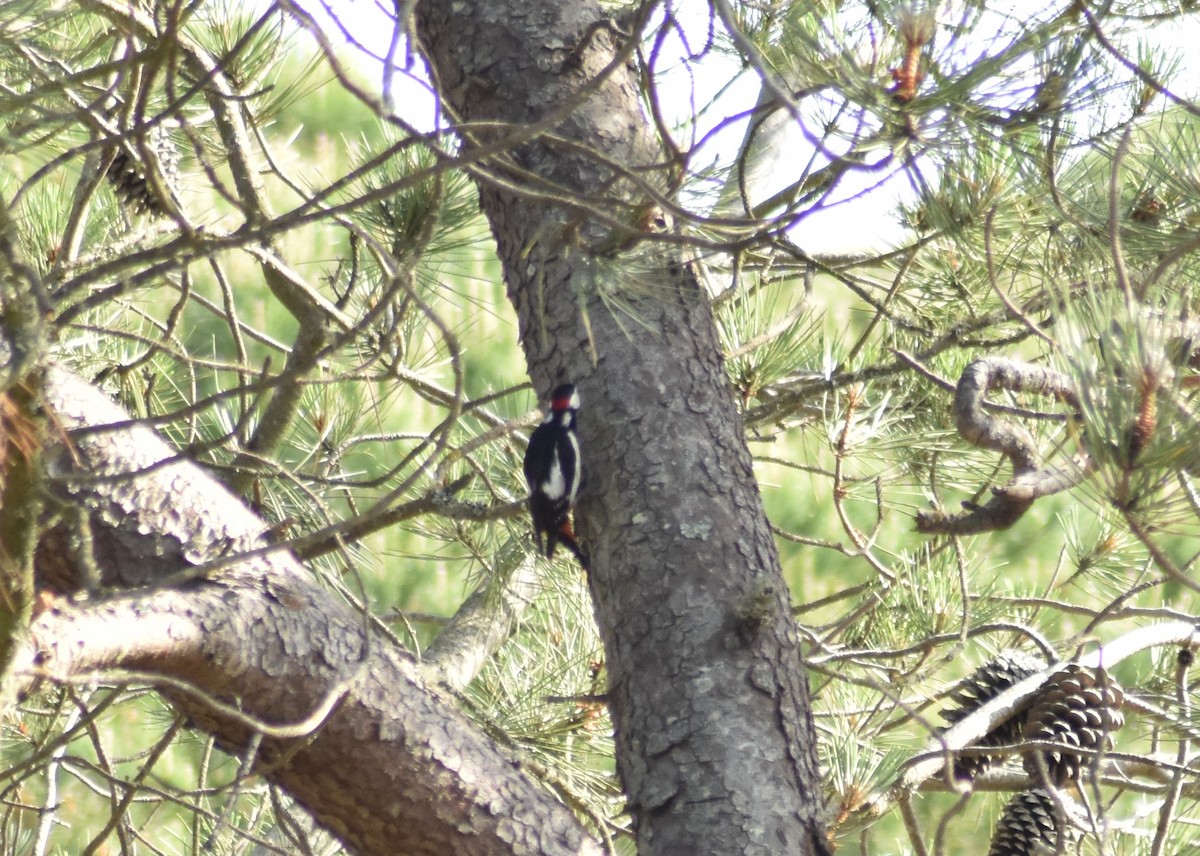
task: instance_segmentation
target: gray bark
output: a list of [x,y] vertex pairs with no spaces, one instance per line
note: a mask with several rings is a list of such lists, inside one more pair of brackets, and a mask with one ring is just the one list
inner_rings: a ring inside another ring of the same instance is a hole
[[[92,558],[106,586],[125,590],[115,596],[63,599],[35,619],[14,671],[26,679],[80,680],[96,670],[134,670],[159,687],[231,752],[242,753],[256,732],[263,735],[254,768],[289,791],[323,824],[362,854],[589,854],[601,852],[573,815],[456,709],[455,701],[424,685],[412,658],[369,628],[364,616],[320,587],[289,552],[267,542],[265,524],[201,468],[180,457],[147,428],[134,423],[100,391],[62,369],[50,369],[44,397],[62,441],[48,454],[51,493],[86,510],[91,532]],[[63,525],[44,536],[37,557],[37,572],[63,589],[80,585],[82,563]]]
[[618,58],[609,31],[592,26],[602,14],[591,0],[424,0],[417,5],[418,30],[443,97],[459,120],[466,153],[500,145],[503,134],[537,122],[547,134],[523,139],[475,168],[483,206],[495,233],[532,378],[543,395],[558,381],[576,381],[584,399],[579,425],[585,472],[576,525],[590,556],[590,582],[607,656],[619,765],[643,854],[807,854],[828,852],[819,817],[820,789],[805,673],[776,550],[759,495],[735,402],[724,374],[710,303],[690,270],[671,249],[641,247],[621,266],[610,251],[626,242],[603,219],[634,223],[649,193],[614,172],[614,163],[636,171],[645,181],[665,188],[667,174],[640,108],[636,76]]

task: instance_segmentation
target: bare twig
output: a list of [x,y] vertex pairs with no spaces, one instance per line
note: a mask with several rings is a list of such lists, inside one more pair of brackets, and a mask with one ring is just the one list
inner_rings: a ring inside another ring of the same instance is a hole
[[918,820],[911,804],[911,799],[910,795],[903,795],[898,802],[899,806],[909,840],[916,856],[929,856],[919,824]]
[[[69,745],[69,741],[62,741],[52,752],[44,775],[46,790],[43,807],[40,812],[32,850],[33,856],[44,856],[49,839],[51,828],[56,821],[59,809],[58,800],[58,772]],[[64,734],[71,733],[79,721],[82,710],[79,705],[71,705],[61,729]]]
[[[1150,852],[1152,856],[1161,856],[1172,824],[1173,814],[1181,796],[1190,743],[1186,734],[1181,733],[1175,761],[1177,765],[1160,811],[1158,823]],[[1189,711],[1189,701],[1190,695],[1187,679],[1188,671],[1195,658],[1195,654],[1190,648],[1184,647],[1178,653],[1175,679],[1176,701],[1180,707],[1182,716],[1186,719]]]

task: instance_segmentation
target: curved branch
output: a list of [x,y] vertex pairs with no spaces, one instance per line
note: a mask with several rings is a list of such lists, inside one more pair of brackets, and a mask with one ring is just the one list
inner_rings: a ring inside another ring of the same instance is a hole
[[1061,470],[1042,467],[1036,440],[1031,432],[1020,424],[992,416],[985,409],[987,392],[993,389],[1038,393],[1056,398],[1078,411],[1079,401],[1074,385],[1069,377],[1050,369],[999,357],[988,357],[974,360],[964,371],[956,387],[955,410],[958,432],[969,442],[981,448],[1000,452],[1012,462],[1013,477],[1006,485],[994,489],[992,498],[984,506],[965,502],[966,510],[955,515],[939,511],[922,511],[917,514],[918,532],[962,535],[1008,528],[1022,516],[1037,498],[1060,492],[1077,484],[1085,474],[1079,469]]

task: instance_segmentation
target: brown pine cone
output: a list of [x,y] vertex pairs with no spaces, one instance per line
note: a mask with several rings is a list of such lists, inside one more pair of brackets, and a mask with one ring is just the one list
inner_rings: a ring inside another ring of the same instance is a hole
[[[1041,661],[1031,655],[1017,651],[1007,651],[980,667],[957,689],[949,697],[957,706],[943,710],[940,716],[952,725],[957,723],[1006,690],[1043,667]],[[996,746],[1017,743],[1021,738],[1025,717],[1023,713],[1018,713],[997,726],[977,742],[977,746]],[[954,766],[954,774],[957,779],[972,780],[1001,756],[973,755],[956,758]]]
[[1016,794],[1005,806],[990,845],[988,856],[1029,856],[1053,853],[1058,840],[1058,820],[1054,805],[1047,792],[1038,787]]
[[1090,750],[1111,749],[1111,735],[1125,723],[1122,712],[1123,690],[1102,668],[1091,672],[1073,664],[1057,672],[1049,678],[1029,710],[1022,736],[1028,740],[1046,741],[1062,744],[1062,748],[1025,755],[1025,768],[1033,777],[1038,775],[1037,756],[1042,756],[1052,784],[1059,786],[1078,779],[1082,768],[1087,765],[1087,759],[1070,751],[1074,747]]
[[[119,145],[105,175],[119,200],[136,214],[147,212],[154,216],[162,216],[167,211],[154,193],[146,177],[148,166],[139,161],[137,148],[131,140]],[[156,161],[162,182],[169,187],[177,177],[179,156],[166,129],[162,124],[157,124],[147,133],[146,142]]]

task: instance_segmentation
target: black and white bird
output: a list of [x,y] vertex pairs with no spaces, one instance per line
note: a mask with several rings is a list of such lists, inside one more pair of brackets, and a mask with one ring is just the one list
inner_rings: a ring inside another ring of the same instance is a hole
[[580,396],[572,384],[562,384],[555,388],[551,396],[549,412],[531,436],[524,459],[523,470],[529,489],[529,506],[539,550],[548,558],[552,558],[558,544],[562,543],[586,566],[583,553],[574,536],[570,516],[580,485],[581,475],[581,457],[576,431],[576,419],[580,404]]

